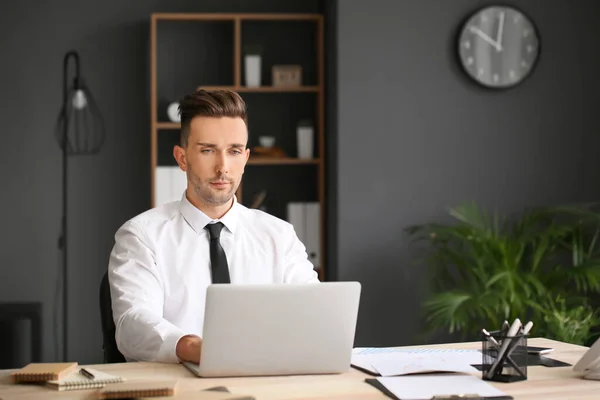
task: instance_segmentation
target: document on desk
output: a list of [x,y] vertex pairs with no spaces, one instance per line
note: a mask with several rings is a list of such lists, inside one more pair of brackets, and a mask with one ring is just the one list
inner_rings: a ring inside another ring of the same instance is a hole
[[376,358],[371,360],[372,368],[378,372],[382,377],[438,372],[449,372],[471,374],[480,374],[478,370],[469,364],[461,354],[430,354],[426,355],[422,354],[406,353],[394,353],[388,356]]
[[377,380],[382,385],[397,398],[403,400],[419,400],[424,399],[428,400],[436,396],[453,396],[469,394],[472,395],[477,395],[484,398],[511,399],[512,397],[479,378],[469,375],[419,375],[392,377],[378,377]]
[[[401,348],[354,348],[352,356],[351,363],[354,367],[375,375],[379,375],[380,373],[375,365],[389,373],[391,368],[397,369],[401,367],[412,367],[401,364],[413,361],[412,368],[420,369],[424,372],[431,367],[430,361],[438,368],[442,368],[442,371],[448,371],[449,367],[454,372],[472,372],[471,365],[480,365],[482,362],[482,353],[476,350],[448,349],[415,348],[411,349]],[[421,367],[414,364],[415,359],[410,357],[421,357]],[[427,362],[429,365],[422,364]]]

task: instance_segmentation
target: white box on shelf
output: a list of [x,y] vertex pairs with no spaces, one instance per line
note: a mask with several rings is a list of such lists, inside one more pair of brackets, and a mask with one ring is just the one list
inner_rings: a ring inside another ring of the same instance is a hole
[[261,87],[261,55],[245,55],[244,59],[245,63],[245,82],[247,87]]
[[303,159],[312,159],[314,151],[314,130],[312,126],[299,126],[297,129],[297,144],[298,158]]

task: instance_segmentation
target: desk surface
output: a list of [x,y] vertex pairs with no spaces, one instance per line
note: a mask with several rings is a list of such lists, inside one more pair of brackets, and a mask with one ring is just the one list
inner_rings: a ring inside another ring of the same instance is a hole
[[[150,363],[138,363],[108,364],[95,365],[91,367],[120,375],[130,381],[139,380],[178,379],[180,383],[178,392],[194,391],[215,386],[225,386],[233,393],[253,395],[257,400],[272,399],[388,399],[384,394],[363,381],[371,376],[352,368],[347,373],[336,375],[320,375],[298,376],[206,379],[194,376],[183,365]],[[537,366],[528,368],[528,380],[509,384],[493,383],[498,387],[518,400],[535,400],[539,399],[552,400],[564,399],[575,400],[584,399],[595,400],[599,399],[600,381],[581,380],[578,374],[572,371],[572,367],[561,367],[551,368]],[[18,385],[10,383],[9,376],[11,370],[0,370],[0,399],[87,399],[94,398],[94,390],[84,390],[65,392],[58,392],[42,386]],[[548,357],[575,364],[588,348],[539,338],[529,340],[529,345],[552,347],[556,350]],[[480,342],[410,347],[434,347],[476,349],[480,348]]]

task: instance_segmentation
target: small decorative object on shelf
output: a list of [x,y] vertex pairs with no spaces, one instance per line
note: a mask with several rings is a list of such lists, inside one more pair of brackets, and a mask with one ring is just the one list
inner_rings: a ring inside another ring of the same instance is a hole
[[245,53],[244,57],[245,67],[245,83],[247,87],[261,87],[261,66],[262,56],[261,58],[262,48],[257,45],[248,45],[244,47]]
[[297,146],[298,158],[303,159],[309,159],[313,158],[314,144],[314,128],[311,120],[306,119],[299,122],[297,128]]
[[259,139],[260,146],[264,147],[265,148],[271,148],[275,144],[276,138],[272,136],[260,136]]
[[175,122],[178,123],[180,122],[180,118],[178,110],[179,104],[178,102],[174,102],[168,105],[167,112],[168,116],[171,122]]
[[293,87],[302,85],[302,67],[299,65],[276,65],[272,67],[272,78],[274,87]]
[[266,147],[262,146],[255,146],[251,151],[251,157],[260,158],[284,158],[288,157],[288,156],[283,149],[273,146]]

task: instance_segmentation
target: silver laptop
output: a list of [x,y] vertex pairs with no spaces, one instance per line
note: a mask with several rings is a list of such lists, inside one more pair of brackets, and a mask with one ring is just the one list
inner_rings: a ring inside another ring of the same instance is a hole
[[323,282],[303,284],[215,284],[208,287],[203,335],[203,341],[200,364],[184,363],[194,374],[203,377],[288,375],[341,373],[349,370],[357,322],[361,285],[357,282]]

